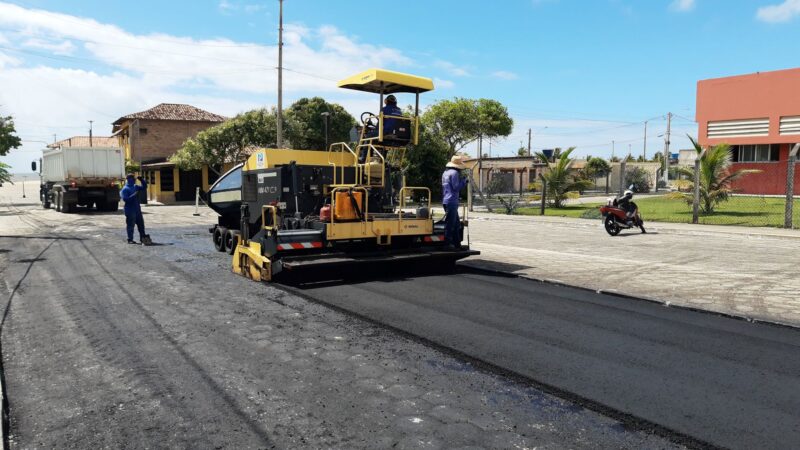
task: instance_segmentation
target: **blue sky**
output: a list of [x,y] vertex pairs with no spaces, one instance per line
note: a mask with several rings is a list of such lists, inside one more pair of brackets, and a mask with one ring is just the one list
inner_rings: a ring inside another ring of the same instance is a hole
[[[365,94],[336,91],[335,79],[375,66],[433,77],[438,89],[424,97],[425,103],[456,96],[494,98],[506,104],[517,125],[510,138],[491,143],[492,156],[513,154],[532,127],[534,148],[578,146],[577,155],[611,155],[613,139],[617,155],[642,153],[644,120],[648,120],[648,155],[663,148],[664,114],[675,113],[673,149],[687,147],[686,133],[696,134],[694,115],[696,80],[799,66],[796,42],[800,41],[800,0],[554,0],[365,2],[361,1],[285,0],[285,89],[286,103],[303,96],[319,95],[342,104],[354,115],[375,108],[376,100]],[[3,160],[24,171],[46,140],[87,134],[88,120],[93,120],[96,135],[108,135],[114,118],[165,102],[189,103],[225,115],[274,104],[278,0],[135,1],[67,1],[31,0],[0,2],[0,113],[14,115],[26,146]],[[464,149],[474,155],[474,145]]]

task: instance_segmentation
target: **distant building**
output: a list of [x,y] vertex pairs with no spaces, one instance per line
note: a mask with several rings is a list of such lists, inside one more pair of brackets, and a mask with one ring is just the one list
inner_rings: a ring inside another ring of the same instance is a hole
[[[698,125],[699,143],[704,147],[724,143],[730,144],[734,169],[757,169],[762,172],[745,176],[734,182],[733,187],[739,192],[753,194],[785,194],[789,151],[794,143],[800,142],[800,68],[698,81],[696,113]],[[800,194],[800,170],[795,170],[794,195]]]
[[504,157],[482,158],[479,165],[479,159],[465,159],[465,164],[472,169],[472,176],[477,186],[485,188],[492,180],[498,177],[502,177],[507,192],[518,192],[522,189],[526,191],[529,184],[535,182],[539,174],[547,168],[547,164],[541,161],[534,156],[514,156],[510,157]]
[[137,164],[141,162],[141,169],[151,183],[148,192],[148,199],[165,203],[194,200],[196,188],[206,191],[217,178],[216,174],[205,167],[201,170],[185,171],[177,169],[174,165],[168,162],[168,158],[174,154],[188,138],[195,137],[199,132],[223,122],[227,118],[190,105],[163,103],[147,110],[122,116],[113,123],[113,132],[121,147],[125,150],[126,160]]
[[72,137],[57,141],[51,144],[47,145],[47,148],[76,147],[119,147],[119,143],[117,138],[113,136],[92,136],[91,138],[88,136],[74,136]]

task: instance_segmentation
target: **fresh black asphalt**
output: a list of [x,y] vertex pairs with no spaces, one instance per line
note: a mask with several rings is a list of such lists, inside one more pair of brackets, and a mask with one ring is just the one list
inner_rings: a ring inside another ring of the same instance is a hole
[[554,389],[574,395],[601,409],[609,408],[634,421],[642,419],[679,435],[690,435],[697,443],[730,448],[798,448],[800,437],[800,330],[667,307],[656,303],[599,294],[589,291],[493,274],[464,272],[455,274],[427,276],[410,275],[363,281],[313,283],[291,287],[303,295],[395,328]]

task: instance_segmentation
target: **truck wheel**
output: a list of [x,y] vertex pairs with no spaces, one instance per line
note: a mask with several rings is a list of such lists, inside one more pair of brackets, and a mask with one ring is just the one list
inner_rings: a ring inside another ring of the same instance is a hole
[[215,249],[220,252],[226,252],[225,243],[225,236],[227,229],[223,227],[216,227],[212,235],[213,244]]
[[58,213],[62,211],[62,197],[60,192],[54,192],[55,209]]
[[42,201],[42,205],[44,209],[50,209],[51,205],[50,199],[49,198],[47,194],[44,194],[43,197]]
[[225,244],[225,249],[229,255],[233,255],[238,244],[240,236],[238,232],[228,229],[224,236]]
[[70,214],[74,212],[76,205],[65,200],[62,194],[62,205],[61,210],[63,213]]
[[110,201],[105,204],[105,208],[104,211],[107,212],[115,212],[117,211],[119,206],[119,202],[117,201]]

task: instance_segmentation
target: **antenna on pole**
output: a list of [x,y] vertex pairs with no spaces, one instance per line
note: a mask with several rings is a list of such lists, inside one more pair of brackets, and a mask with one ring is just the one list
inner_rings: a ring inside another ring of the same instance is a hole
[[277,134],[276,143],[278,148],[283,148],[282,133],[282,51],[283,43],[282,39],[283,25],[283,0],[279,0],[279,30],[278,53],[278,86],[277,109]]
[[90,126],[89,131],[89,146],[92,147],[93,147],[93,131],[92,127],[93,123],[93,120],[90,120],[88,121]]

